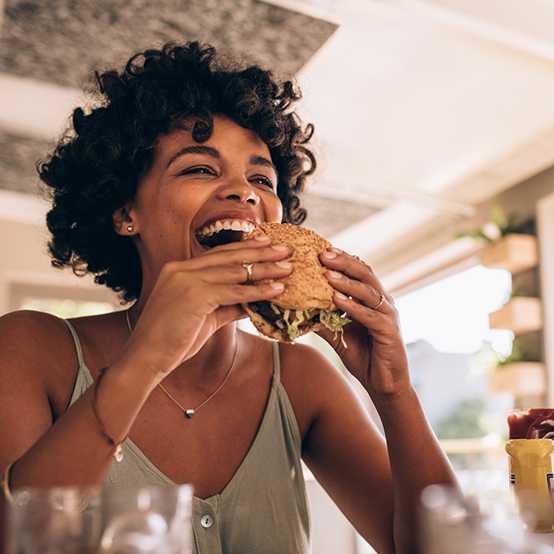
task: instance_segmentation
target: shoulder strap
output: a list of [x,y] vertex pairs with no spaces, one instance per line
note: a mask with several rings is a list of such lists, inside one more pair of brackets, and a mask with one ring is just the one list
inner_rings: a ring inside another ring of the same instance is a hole
[[280,382],[280,376],[281,370],[280,366],[279,341],[273,341],[272,346],[273,355],[274,377],[275,382],[278,383]]
[[77,332],[73,326],[68,320],[64,320],[70,331],[73,337],[75,345],[79,366],[81,368],[86,367],[85,363],[81,344]]

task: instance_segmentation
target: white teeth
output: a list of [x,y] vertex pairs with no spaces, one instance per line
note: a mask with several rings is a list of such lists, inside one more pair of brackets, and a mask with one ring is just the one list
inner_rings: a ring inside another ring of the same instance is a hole
[[226,230],[241,231],[244,233],[250,233],[255,229],[255,225],[249,222],[245,221],[241,221],[235,220],[231,222],[227,220],[227,221],[222,222],[218,220],[212,224],[203,228],[200,233],[204,237],[211,236],[218,233],[222,230]]

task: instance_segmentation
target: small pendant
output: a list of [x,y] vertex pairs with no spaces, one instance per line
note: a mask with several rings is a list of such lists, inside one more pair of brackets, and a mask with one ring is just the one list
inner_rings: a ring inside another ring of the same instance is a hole
[[114,454],[114,458],[116,462],[120,463],[123,459],[122,445],[121,444],[117,446]]
[[195,413],[194,409],[187,409],[185,413],[186,417],[190,419],[194,414]]

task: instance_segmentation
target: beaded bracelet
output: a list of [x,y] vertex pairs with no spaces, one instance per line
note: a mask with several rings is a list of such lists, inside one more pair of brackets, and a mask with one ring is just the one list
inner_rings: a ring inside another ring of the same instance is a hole
[[10,486],[10,476],[12,468],[16,462],[14,461],[7,467],[5,471],[2,475],[0,479],[0,487],[7,502],[13,503],[13,497],[11,493]]
[[121,462],[123,459],[123,455],[122,446],[128,437],[126,436],[122,441],[118,443],[108,435],[103,424],[102,423],[97,410],[97,393],[98,387],[105,373],[108,368],[106,367],[101,369],[97,378],[94,384],[91,403],[92,411],[98,428],[111,446],[115,447],[114,458],[116,462]]

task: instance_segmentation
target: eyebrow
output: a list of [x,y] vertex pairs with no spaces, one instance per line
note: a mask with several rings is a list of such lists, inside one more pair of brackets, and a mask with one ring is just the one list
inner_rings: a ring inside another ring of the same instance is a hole
[[[220,158],[220,154],[218,150],[208,146],[196,145],[183,148],[173,155],[167,165],[168,169],[174,161],[180,157],[189,154],[194,154],[207,155],[214,158]],[[274,170],[274,171],[278,177],[278,173],[276,167],[269,159],[255,155],[250,158],[250,163],[253,165],[268,167]]]
[[268,159],[261,156],[252,156],[250,159],[250,164],[267,167],[272,168],[278,177],[278,173],[276,168],[274,164],[269,160]]
[[207,146],[197,145],[199,146],[192,146],[186,147],[180,150],[172,156],[167,165],[168,169],[174,161],[180,157],[187,154],[194,154],[207,155],[214,158],[219,158],[220,154],[218,150],[214,148]]

